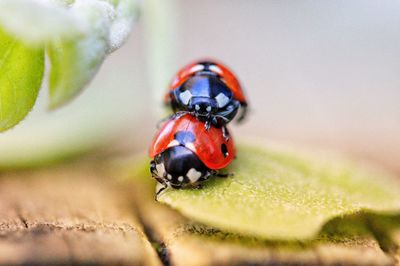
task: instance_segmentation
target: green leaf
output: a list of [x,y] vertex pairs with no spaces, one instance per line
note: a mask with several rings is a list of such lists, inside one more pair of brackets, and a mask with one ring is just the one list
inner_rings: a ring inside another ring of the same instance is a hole
[[[47,46],[47,51],[49,56],[51,67],[49,82],[49,107],[52,109],[56,108],[70,100],[81,91],[86,84],[93,78],[104,59],[106,47],[104,42],[96,38],[89,38],[81,42],[68,41],[56,41]],[[99,44],[92,47],[91,45],[96,43]]]
[[40,48],[35,48],[29,47],[9,35],[0,29],[0,132],[8,129],[19,123],[29,112],[32,108],[38,95],[42,80],[44,68],[44,50]]
[[51,42],[48,46],[48,52],[51,64],[49,87],[50,99],[49,108],[56,108],[70,100],[83,89],[96,73],[104,60],[107,54],[119,48],[126,39],[130,31],[136,11],[133,0],[124,0],[107,2],[95,0],[87,0],[85,1],[77,1],[71,7],[71,12],[81,20],[81,25],[85,25],[85,34],[74,39],[61,39]]
[[375,213],[395,214],[400,212],[400,184],[386,174],[370,168],[356,166],[349,162],[333,157],[321,155],[315,158],[272,149],[264,149],[240,146],[238,150],[237,159],[227,171],[234,173],[233,177],[225,178],[213,178],[206,182],[201,189],[168,189],[159,196],[160,201],[169,205],[194,220],[225,231],[271,239],[292,240],[303,240],[315,237],[325,223],[334,218],[365,211]]
[[[83,89],[93,78],[107,55],[120,47],[128,37],[134,20],[137,14],[136,0],[1,0],[0,5],[0,26],[21,42],[34,47],[42,47],[46,46],[51,65],[49,79],[49,108],[56,108],[69,101]],[[14,108],[19,108],[19,105],[14,105]]]
[[48,46],[48,54],[50,59],[51,65],[49,84],[50,108],[54,108],[63,104],[75,96],[92,78],[97,71],[104,59],[109,48],[108,43],[108,37],[111,21],[110,14],[114,11],[111,5],[107,3],[93,0],[76,3],[72,6],[71,11],[79,17],[87,28],[85,36],[71,40],[59,40],[51,42]]
[[[19,39],[32,44],[46,44],[50,41],[56,40],[60,38],[64,40],[77,38],[81,36],[86,36],[97,32],[90,32],[93,30],[102,30],[101,27],[94,27],[95,23],[99,26],[105,21],[107,22],[106,29],[109,28],[109,34],[107,38],[109,48],[107,52],[111,52],[119,48],[127,38],[132,28],[132,24],[136,18],[138,12],[136,0],[31,0],[0,0],[0,24]],[[96,16],[100,9],[102,16]]]

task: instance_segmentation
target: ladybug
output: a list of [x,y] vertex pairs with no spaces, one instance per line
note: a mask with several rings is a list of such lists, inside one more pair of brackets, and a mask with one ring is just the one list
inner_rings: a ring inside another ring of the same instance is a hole
[[149,152],[151,158],[153,158],[150,164],[150,171],[152,175],[162,186],[156,195],[168,187],[179,188],[196,187],[203,181],[214,175],[223,177],[228,175],[219,174],[218,170],[227,166],[231,163],[235,156],[234,144],[232,138],[225,139],[221,128],[212,127],[208,130],[205,129],[204,124],[189,113],[181,116],[172,116],[163,126],[157,134],[154,139]]
[[233,119],[241,107],[242,111],[238,121],[240,121],[245,117],[247,108],[247,102],[240,84],[234,74],[223,64],[212,61],[199,61],[189,64],[180,70],[173,79],[165,96],[164,103],[171,106],[175,113],[190,113],[200,120],[205,122],[205,127],[208,129],[212,124],[218,127],[224,126]]

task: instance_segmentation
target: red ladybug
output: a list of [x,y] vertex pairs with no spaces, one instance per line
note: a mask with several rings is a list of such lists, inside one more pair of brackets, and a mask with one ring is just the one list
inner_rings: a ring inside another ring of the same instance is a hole
[[216,171],[229,165],[235,156],[234,144],[232,138],[227,140],[225,139],[221,128],[212,127],[208,130],[205,129],[204,123],[198,120],[190,114],[187,114],[179,117],[173,116],[162,127],[154,139],[150,149],[150,157],[154,159],[150,163],[150,170],[152,175],[163,187],[157,192],[157,196],[163,190],[170,186],[174,188],[190,187],[194,187],[198,186],[200,182],[206,180],[212,175],[218,175]]
[[210,124],[217,126],[224,126],[232,120],[236,115],[239,109],[242,108],[242,112],[239,118],[239,122],[245,117],[247,108],[247,102],[240,84],[234,74],[223,64],[212,61],[197,61],[186,66],[177,73],[169,87],[169,89],[165,96],[165,104],[170,105],[175,113],[180,111],[185,113],[188,112],[192,114],[200,120],[205,122],[206,128],[210,128]]

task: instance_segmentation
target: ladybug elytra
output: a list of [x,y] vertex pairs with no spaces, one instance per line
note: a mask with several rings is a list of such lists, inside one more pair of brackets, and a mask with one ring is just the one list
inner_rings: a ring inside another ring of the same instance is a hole
[[150,164],[150,170],[153,177],[163,186],[157,193],[157,195],[163,190],[168,187],[178,188],[195,187],[199,185],[202,181],[206,180],[211,176],[217,174],[217,170],[224,168],[232,161],[235,155],[234,144],[232,138],[226,139],[221,128],[213,127],[207,130],[204,126],[204,122],[200,121],[190,114],[186,114],[181,116],[172,116],[163,126],[157,134],[153,141],[150,151],[150,155],[153,159]]

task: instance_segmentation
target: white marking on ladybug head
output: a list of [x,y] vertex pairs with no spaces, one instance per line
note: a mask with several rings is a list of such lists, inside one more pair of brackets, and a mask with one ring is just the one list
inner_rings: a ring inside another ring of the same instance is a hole
[[195,106],[195,110],[198,111],[200,110],[200,107],[197,103]]
[[172,179],[172,176],[169,174],[167,174],[167,179],[170,180]]
[[165,168],[163,163],[159,163],[161,164],[157,164],[156,167],[157,172],[160,177],[163,177],[165,174]]
[[202,71],[204,68],[204,66],[200,64],[199,64],[195,65],[195,66],[191,68],[191,72],[195,72]]
[[209,68],[211,71],[216,72],[214,73],[222,74],[222,70],[216,65],[210,65]]
[[190,91],[188,90],[185,91],[179,94],[179,97],[184,105],[188,105],[189,102],[192,97],[192,95]]
[[211,112],[211,106],[207,106],[206,110],[207,112]]
[[180,145],[179,141],[178,141],[175,139],[173,140],[169,143],[167,147],[172,147],[179,146]]
[[178,179],[179,182],[182,182],[184,178],[182,177],[184,176],[179,176]]
[[191,183],[194,183],[198,181],[198,180],[201,176],[202,175],[201,172],[200,172],[193,168],[191,168],[187,173],[186,175],[189,179]]
[[222,108],[223,107],[229,102],[229,98],[223,93],[219,93],[215,98],[217,102],[219,108]]

